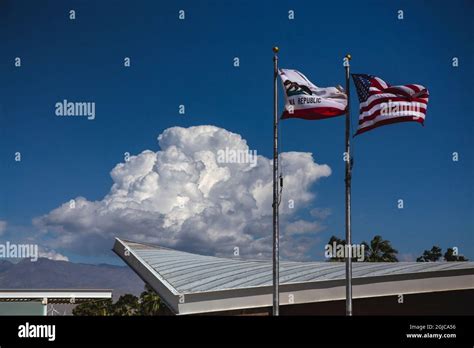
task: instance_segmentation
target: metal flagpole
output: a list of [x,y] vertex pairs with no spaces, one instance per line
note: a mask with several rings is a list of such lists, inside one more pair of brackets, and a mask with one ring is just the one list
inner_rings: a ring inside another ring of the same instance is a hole
[[280,49],[277,47],[273,47],[274,57],[273,56],[274,70],[274,134],[273,173],[273,316],[279,316],[279,219],[278,212],[279,214],[278,170],[278,98],[277,89],[278,67],[278,58],[277,54]]
[[350,146],[350,70],[350,65],[351,55],[347,54],[345,58],[346,89],[347,99],[345,137],[346,147],[345,179],[345,196],[346,210],[345,214],[346,226],[345,230],[346,234],[346,246],[349,252],[346,256],[346,316],[352,316],[352,252],[351,229],[351,180],[352,160]]

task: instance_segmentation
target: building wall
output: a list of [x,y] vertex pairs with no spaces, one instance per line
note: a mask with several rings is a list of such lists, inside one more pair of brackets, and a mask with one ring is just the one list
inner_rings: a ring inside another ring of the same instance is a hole
[[43,306],[41,302],[0,302],[0,316],[13,315],[43,315]]
[[[399,296],[393,296],[359,299],[353,300],[353,314],[356,315],[474,315],[474,290],[463,290],[461,291],[453,291],[418,294],[407,294],[403,296],[403,303],[399,303]],[[345,315],[345,300],[341,301],[336,301],[288,306],[282,306],[279,311],[283,315]]]
[[[353,300],[353,315],[474,315],[474,290],[462,290],[460,291],[452,291],[417,294],[407,294],[403,296],[403,302],[399,303],[400,298],[397,296],[392,296],[358,299]],[[345,316],[345,300],[340,301],[333,301],[314,303],[280,306],[280,315],[322,315],[326,316],[336,315]],[[271,307],[265,307],[233,311],[208,313],[207,315],[241,315],[245,316],[256,315],[271,315]]]

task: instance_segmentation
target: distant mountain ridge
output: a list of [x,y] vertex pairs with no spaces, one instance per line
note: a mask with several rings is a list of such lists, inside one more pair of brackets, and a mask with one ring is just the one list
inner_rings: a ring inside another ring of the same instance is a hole
[[4,260],[0,260],[0,289],[52,289],[56,288],[63,289],[111,289],[115,300],[121,295],[128,293],[138,295],[144,290],[144,282],[129,268],[125,266],[118,266],[106,264],[100,264],[96,265],[90,264],[75,263],[64,261],[57,261],[44,258],[39,258],[36,262],[32,262],[28,259],[23,260],[18,263],[14,263]]

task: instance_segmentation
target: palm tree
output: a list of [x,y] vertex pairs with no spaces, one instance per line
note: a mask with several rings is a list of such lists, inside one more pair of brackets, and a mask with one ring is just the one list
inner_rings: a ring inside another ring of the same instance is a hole
[[130,316],[141,315],[145,316],[164,315],[170,315],[173,313],[164,304],[156,292],[146,283],[145,289],[141,294],[139,298],[131,294],[127,294],[120,296],[116,303],[113,303],[111,299],[95,301],[90,301],[77,305],[73,310],[73,315],[78,316]]
[[138,298],[135,296],[131,294],[127,294],[120,296],[120,297],[114,305],[114,315],[121,316],[131,316],[136,315],[138,310],[139,306]]
[[462,255],[456,255],[453,248],[448,248],[444,256],[445,261],[467,261],[469,260]]
[[364,245],[364,252],[365,256],[364,261],[367,262],[398,262],[396,255],[399,252],[391,246],[391,242],[383,239],[380,235],[376,235],[371,241],[369,246],[366,242],[362,242],[362,245]]
[[156,315],[160,315],[163,311],[164,307],[160,298],[156,292],[147,284],[145,286],[145,291],[141,293],[140,298],[140,315],[151,316]]
[[75,307],[72,312],[74,316],[109,316],[113,315],[113,304],[112,299],[107,299],[103,300],[90,301],[79,304]]
[[[329,240],[328,243],[328,245],[332,247],[334,244],[335,242],[335,245],[341,245],[345,246],[346,244],[345,240],[343,240],[333,235]],[[328,259],[329,262],[340,262],[345,261],[345,258],[343,257],[338,257],[334,256]],[[334,250],[331,252],[335,253],[336,251]]]
[[439,260],[442,256],[442,250],[441,248],[437,246],[433,246],[430,250],[426,250],[424,251],[422,256],[419,257],[415,260],[418,262],[434,262],[439,261]]

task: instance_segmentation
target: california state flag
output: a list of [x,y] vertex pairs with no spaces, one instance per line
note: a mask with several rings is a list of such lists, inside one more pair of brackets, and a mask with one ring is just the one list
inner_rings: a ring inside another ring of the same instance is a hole
[[285,94],[285,110],[281,117],[282,119],[293,118],[300,118],[310,120],[316,120],[338,116],[344,114],[347,106],[347,96],[342,86],[321,88],[316,86],[310,81],[301,72],[291,69],[280,69],[279,73],[283,86]]

